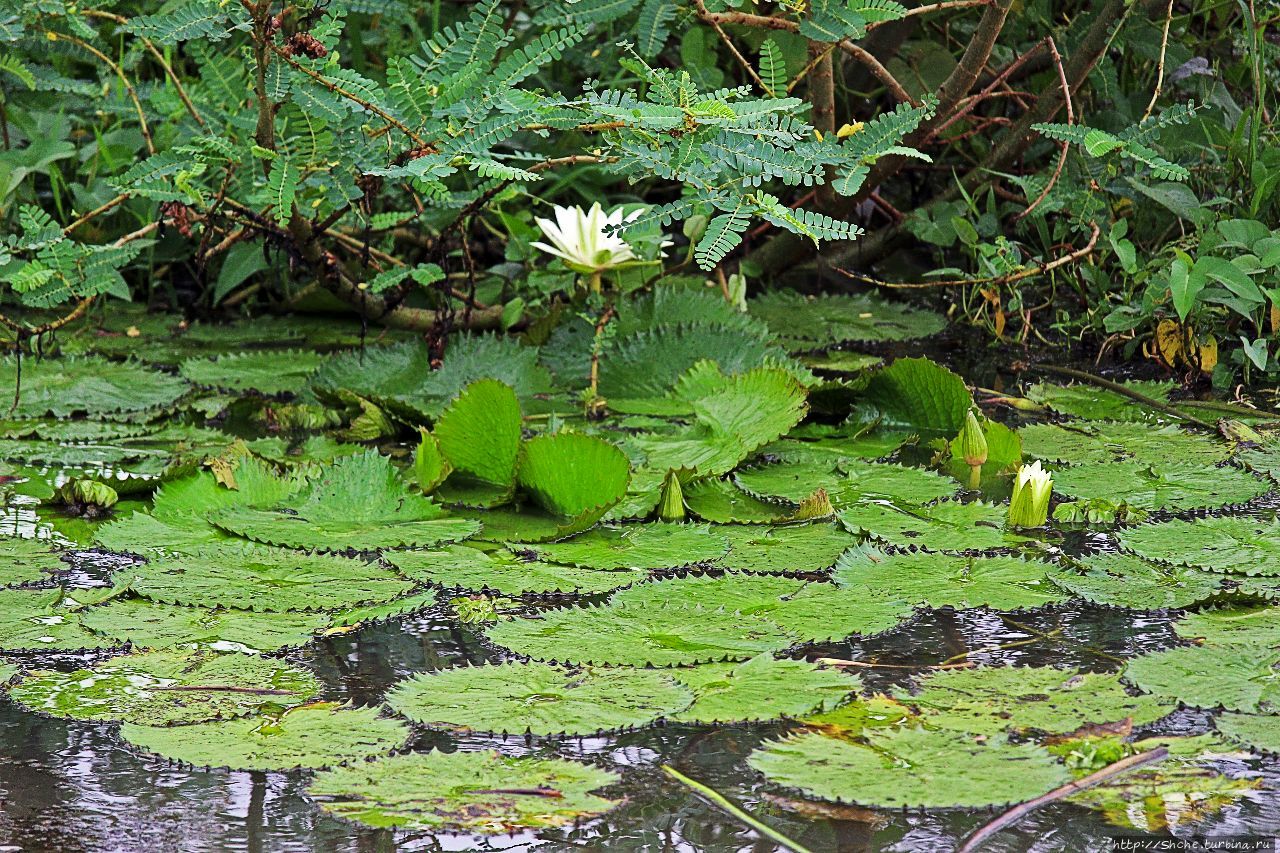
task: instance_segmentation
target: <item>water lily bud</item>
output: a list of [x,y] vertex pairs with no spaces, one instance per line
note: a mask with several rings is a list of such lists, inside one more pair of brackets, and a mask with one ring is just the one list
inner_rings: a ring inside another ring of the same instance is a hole
[[59,490],[59,497],[75,514],[95,517],[103,511],[115,505],[118,500],[118,494],[111,486],[94,480],[78,479],[67,482]]
[[1022,465],[1015,476],[1008,516],[1008,526],[1012,528],[1034,528],[1043,526],[1047,522],[1049,502],[1052,491],[1052,478],[1050,473],[1042,468],[1039,460],[1029,465]]
[[670,470],[664,481],[657,511],[658,519],[665,522],[674,522],[683,521],[686,517],[682,488],[676,470]]
[[959,454],[969,466],[982,466],[988,460],[988,445],[985,432],[973,412],[969,411],[966,415],[964,424],[956,440],[955,445],[959,450]]

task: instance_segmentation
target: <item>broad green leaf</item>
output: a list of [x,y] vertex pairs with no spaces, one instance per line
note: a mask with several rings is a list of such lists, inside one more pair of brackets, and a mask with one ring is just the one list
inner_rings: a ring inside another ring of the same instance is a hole
[[545,612],[540,619],[524,619],[498,623],[485,630],[490,642],[537,661],[553,661],[575,665],[654,666],[661,667],[730,660],[744,660],[764,652],[776,651],[791,645],[796,638],[771,621],[718,609],[709,609],[694,605],[654,606],[613,604],[605,606],[564,608]]
[[420,674],[398,684],[387,696],[387,702],[394,711],[423,725],[467,731],[541,735],[589,734],[644,726],[689,707],[694,694],[659,670],[563,668],[541,663],[509,663],[500,665],[457,667],[430,674]]
[[328,551],[406,546],[428,546],[467,538],[479,530],[480,524],[468,519],[447,517],[443,509],[424,496],[412,494],[387,457],[372,451],[357,455],[338,458],[297,493],[272,505],[223,509],[211,513],[208,518],[217,526],[233,534],[271,544]]
[[925,358],[900,358],[888,367],[873,374],[864,396],[866,401],[880,410],[885,423],[944,435],[948,438],[957,434],[963,424],[965,415],[973,407],[973,400],[963,380],[953,372]]
[[438,419],[433,432],[443,455],[456,474],[465,474],[487,484],[505,488],[514,487],[520,444],[522,423],[520,405],[514,390],[509,385],[497,380],[483,379],[468,385]]
[[128,743],[171,760],[195,766],[222,767],[245,771],[287,770],[300,767],[319,768],[355,762],[388,753],[402,746],[410,734],[409,727],[401,721],[380,716],[377,708],[343,708],[334,703],[317,703],[293,708],[284,712],[200,723],[182,727],[165,727],[125,723],[121,728],[121,737]]
[[823,668],[805,661],[775,658],[771,655],[760,655],[746,662],[729,664],[707,664],[673,670],[674,677],[693,692],[693,705],[671,717],[672,722],[708,724],[721,723],[756,722],[779,718],[797,718],[836,706],[861,686],[859,680],[838,670]]
[[887,808],[980,808],[1028,800],[1070,781],[1069,771],[1042,748],[1031,744],[1011,744],[999,738],[977,738],[958,732],[910,728],[887,732],[868,731],[865,746],[811,732],[768,743],[751,754],[749,764],[774,784],[818,799]]
[[71,671],[32,670],[8,690],[13,700],[39,713],[79,720],[122,721],[148,725],[167,726],[244,716],[265,705],[288,706],[304,702],[320,689],[319,681],[307,671],[275,659],[238,654],[156,651],[111,658],[90,668]]
[[558,828],[606,812],[620,803],[590,793],[618,782],[618,776],[591,766],[552,758],[510,757],[494,752],[430,752],[396,756],[319,772],[308,788],[308,795],[330,814],[378,827],[455,831],[483,835],[509,834],[524,829]]

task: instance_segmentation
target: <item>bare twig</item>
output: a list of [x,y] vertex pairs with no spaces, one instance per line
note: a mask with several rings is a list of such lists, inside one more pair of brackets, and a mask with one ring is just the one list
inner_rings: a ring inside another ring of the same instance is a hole
[[1111,780],[1123,774],[1144,766],[1164,760],[1170,754],[1166,746],[1158,748],[1119,760],[1081,779],[1070,782],[1034,799],[1021,803],[980,828],[959,849],[958,853],[975,853],[991,836],[1016,823],[1033,811],[1045,805]]
[[1162,90],[1164,78],[1169,35],[1173,10],[1174,0],[1169,0],[1165,16],[1162,33],[1161,46],[1157,68],[1157,77],[1152,96],[1142,116],[1142,120],[1149,118],[1154,109]]
[[1215,431],[1214,426],[1178,409],[1172,405],[1151,397],[1122,384],[1073,368],[1058,365],[1038,363],[1027,365],[1027,369],[1069,377],[1116,393],[1150,408],[1164,413],[1206,430]]
[[1017,272],[1000,276],[964,279],[955,279],[921,282],[887,282],[842,268],[836,267],[837,271],[854,280],[894,289],[922,289],[983,284],[990,285],[998,285],[1007,284],[1037,275],[1041,275],[1081,259],[1092,253],[1100,236],[1100,227],[1095,223],[1090,223],[1091,235],[1086,245],[1050,262],[1028,267]]
[[[1047,36],[1044,41],[1049,51],[1054,64],[1057,70],[1066,111],[1067,125],[1074,124],[1074,112],[1071,91],[1061,57],[1052,36]],[[1032,212],[1047,196],[1061,175],[1067,159],[1069,146],[1066,142],[1061,142],[1059,158],[1055,170],[1043,189],[1027,208],[1017,215],[1016,220],[1020,220]]]

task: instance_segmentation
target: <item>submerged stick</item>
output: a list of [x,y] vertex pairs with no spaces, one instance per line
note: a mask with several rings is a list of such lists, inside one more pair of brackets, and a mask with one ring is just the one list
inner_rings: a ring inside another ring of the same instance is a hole
[[1119,760],[1081,779],[1070,782],[1039,797],[1019,804],[977,830],[956,853],[973,853],[993,835],[1012,825],[1039,807],[1100,784],[1132,770],[1166,759],[1169,754],[1167,747],[1158,748]]
[[814,853],[810,850],[748,814],[715,790],[684,775],[670,766],[664,764],[661,769],[674,778],[729,814],[752,828],[762,835],[776,842],[784,848],[799,853]]
[[1134,390],[1122,384],[1077,369],[1055,365],[1043,364],[1033,364],[1028,366],[1029,369],[1070,377],[1122,395],[1153,409],[1160,411],[1205,429],[1213,431],[1213,426],[1169,404]]

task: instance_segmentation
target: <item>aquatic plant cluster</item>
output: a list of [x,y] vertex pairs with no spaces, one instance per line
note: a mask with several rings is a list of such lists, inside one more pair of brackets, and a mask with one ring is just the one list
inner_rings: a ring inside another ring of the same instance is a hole
[[[523,736],[546,742],[655,726],[774,725],[744,764],[787,802],[821,801],[879,808],[976,808],[1023,801],[1160,747],[1168,756],[1071,797],[1124,827],[1129,804],[1190,797],[1197,805],[1182,821],[1212,816],[1265,783],[1223,770],[1225,758],[1280,752],[1280,702],[1270,678],[1280,658],[1275,599],[1280,590],[1280,522],[1264,509],[1280,472],[1280,447],[1262,426],[1275,415],[1241,410],[1215,434],[1167,383],[1029,385],[1023,397],[976,400],[961,376],[925,358],[860,356],[835,344],[868,347],[935,334],[942,318],[871,297],[764,295],[741,312],[715,290],[690,285],[619,300],[613,335],[602,343],[575,317],[537,342],[467,334],[452,338],[436,371],[419,339],[361,342],[358,330],[295,322],[281,341],[256,338],[268,324],[170,328],[164,318],[122,313],[133,359],[112,360],[119,338],[94,326],[71,330],[57,354],[0,370],[0,393],[18,401],[1,427],[8,509],[0,525],[0,636],[7,696],[24,710],[83,723],[114,724],[130,748],[190,765],[265,771],[308,770],[315,807],[373,826],[482,835],[569,826],[614,809],[624,772],[557,756],[408,748],[413,732]],[[1083,601],[1102,607],[1176,612],[1179,643],[1095,670],[977,665],[966,655],[914,667],[911,680],[889,687],[871,675],[895,661],[831,659],[830,644],[892,632],[930,612],[985,611],[1019,616]],[[300,648],[434,612],[483,639],[489,662],[417,672],[360,707],[334,696],[298,654]],[[1167,735],[1154,725],[1181,707],[1212,711],[1199,730]]]

